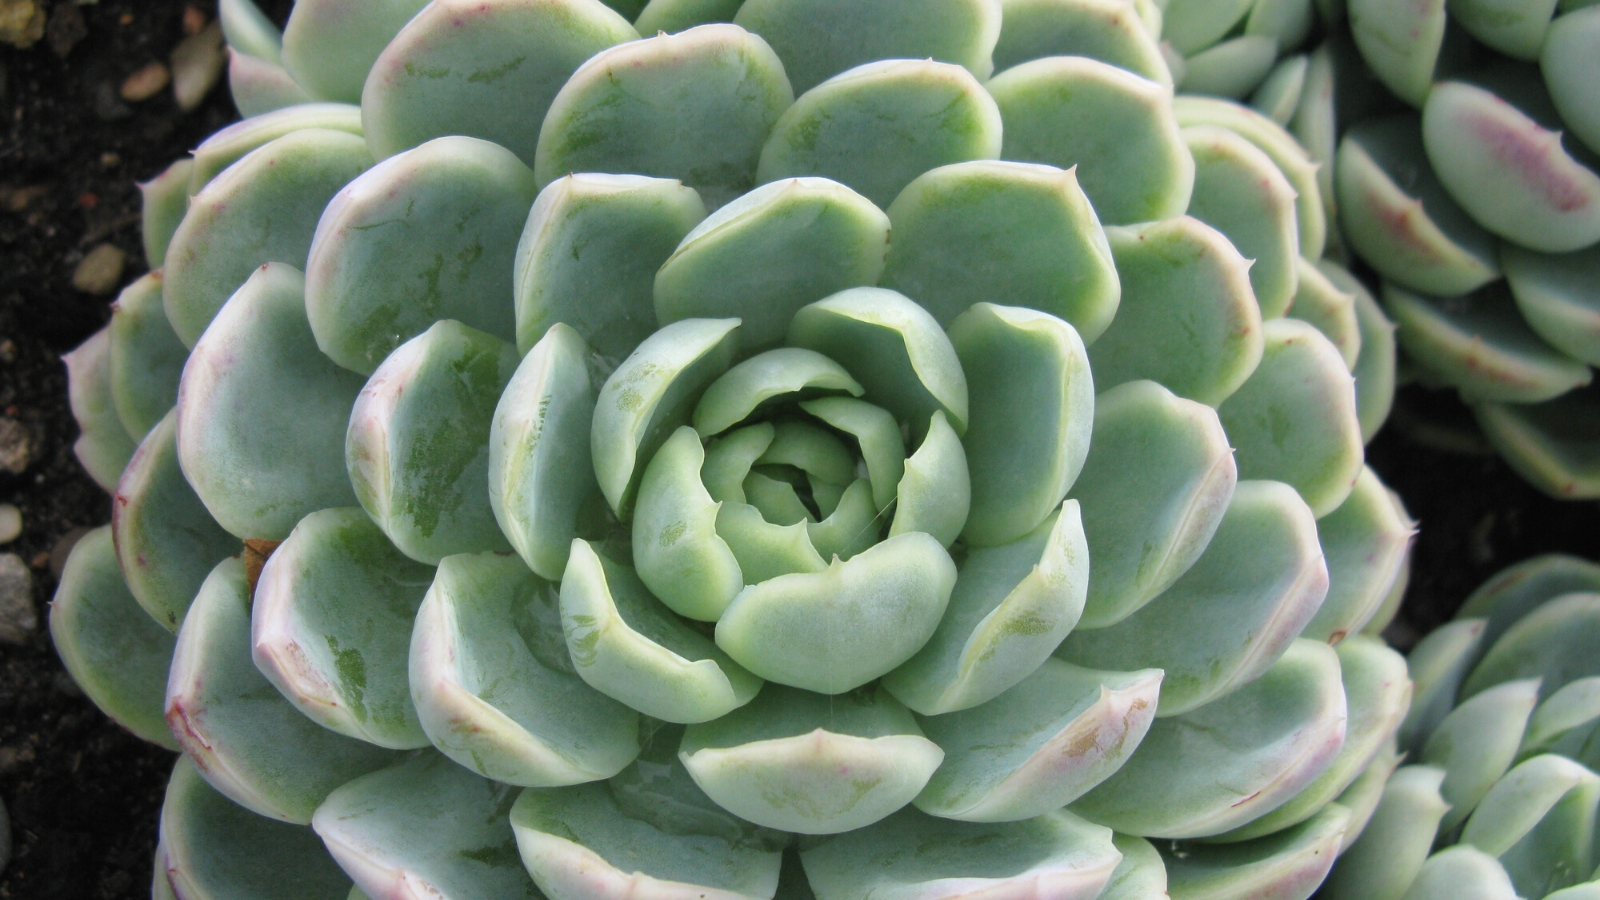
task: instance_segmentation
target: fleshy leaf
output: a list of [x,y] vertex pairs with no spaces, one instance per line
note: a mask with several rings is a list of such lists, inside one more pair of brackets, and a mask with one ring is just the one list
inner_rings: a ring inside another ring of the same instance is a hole
[[1416,290],[1440,296],[1456,295],[1476,289],[1500,274],[1494,239],[1467,215],[1439,182],[1425,156],[1419,120],[1413,114],[1360,122],[1347,132],[1336,155],[1338,211],[1345,238],[1358,254],[1385,277]]
[[649,716],[671,722],[701,722],[717,718],[750,701],[761,687],[761,681],[736,664],[708,638],[672,616],[648,590],[633,571],[597,554],[589,543],[576,539],[560,591],[562,622],[568,648],[579,675],[594,688]]
[[782,575],[746,587],[729,606],[716,626],[716,642],[736,661],[762,678],[832,695],[852,690],[901,665],[928,641],[944,612],[956,580],[955,565],[935,538],[919,531],[894,536],[846,561],[834,560],[825,571]]
[[1262,900],[1305,900],[1320,886],[1333,864],[1352,814],[1339,804],[1330,804],[1304,823],[1253,840],[1221,845],[1188,845],[1163,855],[1168,877],[1168,891],[1173,900],[1222,900],[1245,897]]
[[325,128],[301,128],[260,146],[226,169],[191,198],[190,205],[169,246],[162,275],[164,306],[172,327],[184,344],[192,348],[231,295],[263,264],[275,263],[304,268],[318,218],[336,192],[373,163],[364,143],[358,136]]
[[843,185],[820,178],[796,178],[761,186],[715,212],[690,231],[656,275],[654,297],[656,320],[665,324],[696,316],[740,316],[744,323],[742,345],[750,351],[778,345],[796,312],[803,306],[854,286],[875,284],[881,275],[889,242],[890,220],[879,208]]
[[1375,638],[1356,635],[1337,647],[1348,710],[1345,740],[1337,756],[1306,788],[1281,806],[1241,828],[1216,838],[1217,842],[1244,841],[1259,838],[1303,822],[1330,805],[1369,766],[1392,738],[1411,702],[1411,686],[1404,657]]
[[1242,104],[1227,99],[1185,94],[1172,100],[1172,109],[1179,125],[1185,127],[1207,124],[1228,128],[1265,151],[1295,189],[1300,254],[1308,259],[1319,259],[1323,254],[1327,240],[1327,216],[1317,182],[1318,165],[1288,131],[1264,115]]
[[1281,126],[1288,126],[1300,104],[1305,91],[1309,61],[1305,54],[1298,54],[1284,58],[1276,64],[1250,97],[1250,105]]
[[1327,598],[1300,636],[1339,644],[1346,636],[1360,632],[1381,606],[1398,574],[1416,527],[1403,508],[1396,505],[1386,488],[1371,469],[1364,466],[1349,497],[1338,508],[1317,523],[1329,575]]
[[223,128],[212,134],[192,152],[192,165],[188,167],[187,194],[195,195],[220,173],[247,154],[282,136],[303,129],[330,129],[358,136],[362,134],[361,110],[358,106],[342,103],[315,103],[295,106],[250,117]]
[[994,161],[977,161],[941,167],[917,176],[887,207],[893,233],[882,284],[914,298],[946,326],[980,297],[1003,298],[1006,304],[1040,310],[1072,323],[1086,343],[1093,343],[1113,320],[1120,295],[1118,274],[1098,218],[1078,182],[1076,171],[1034,164]]
[[753,505],[737,500],[724,500],[717,513],[716,526],[717,534],[728,546],[739,565],[743,582],[748,586],[761,584],[780,576],[801,573],[824,573],[828,567],[827,561],[822,558],[811,541],[807,522],[797,520],[788,525],[775,524],[767,520],[761,510]]
[[1600,13],[1593,10],[1565,12],[1568,4],[1563,4],[1563,14],[1549,24],[1539,56],[1540,70],[1552,101],[1568,129],[1586,144],[1590,150],[1600,152],[1600,110],[1590,89],[1595,82],[1596,58],[1591,51],[1600,32]]
[[548,580],[558,580],[564,568],[572,539],[577,535],[586,511],[599,506],[600,497],[590,450],[590,438],[596,394],[588,370],[589,348],[573,329],[558,323],[525,355],[499,399],[489,430],[488,471],[490,505],[503,532],[530,568]]
[[385,160],[339,190],[323,213],[310,248],[306,272],[306,309],[321,350],[340,365],[369,376],[392,351],[439,320],[452,319],[510,342],[514,335],[511,274],[517,229],[526,219],[536,193],[531,172],[509,151],[476,138],[445,136]]
[[557,586],[531,574],[515,556],[483,554],[446,557],[417,614],[409,658],[412,695],[425,733],[446,756],[485,777],[510,784],[556,786],[606,779],[624,768],[638,754],[637,713],[586,685],[577,675],[562,632]]
[[262,566],[252,605],[252,654],[259,669],[300,712],[333,731],[384,747],[406,749],[428,746],[410,696],[406,661],[415,614],[435,573],[432,567],[419,564],[398,551],[360,508],[318,510],[302,520]]
[[1600,633],[1600,592],[1559,596],[1546,602],[1524,616],[1495,641],[1462,686],[1461,697],[1468,698],[1494,685],[1518,679],[1540,679],[1540,697],[1547,697],[1573,679],[1600,674],[1600,659],[1596,659],[1593,649]]
[[1501,248],[1501,259],[1513,298],[1529,326],[1545,341],[1565,353],[1591,365],[1600,365],[1600,286],[1600,246],[1562,255],[1542,254],[1504,243]]
[[1519,750],[1519,758],[1524,759],[1541,752],[1555,752],[1581,761],[1597,720],[1600,720],[1600,677],[1591,676],[1574,680],[1553,692],[1537,707],[1530,719]]
[[507,819],[516,797],[515,788],[486,780],[430,751],[399,764],[351,781],[330,794],[313,819],[314,829],[360,890],[376,900],[421,897],[494,897],[509,900],[538,900],[541,896],[518,859],[514,834]]
[[1187,127],[1182,134],[1195,160],[1195,183],[1188,214],[1220,230],[1244,257],[1254,260],[1248,274],[1263,319],[1282,315],[1296,294],[1299,243],[1294,190],[1269,156],[1244,138],[1227,129],[1212,125]]
[[1221,699],[1184,714],[1155,721],[1141,745],[1120,769],[1074,804],[1071,811],[1122,832],[1153,837],[1205,837],[1231,830],[1277,807],[1311,783],[1337,755],[1345,734],[1346,705],[1336,652],[1321,643],[1297,640],[1273,667],[1256,680]]
[[677,427],[688,422],[692,404],[707,386],[728,369],[741,338],[739,319],[687,319],[665,326],[645,341],[613,372],[599,391],[591,427],[590,450],[600,488],[612,510],[624,518],[629,513],[640,476],[651,457]]
[[1342,842],[1341,853],[1355,843],[1368,825],[1381,801],[1384,788],[1404,757],[1392,737],[1381,749],[1372,762],[1333,802],[1351,810],[1351,820]]
[[1001,118],[993,100],[974,76],[959,65],[912,59],[892,59],[869,63],[838,74],[802,94],[778,119],[762,151],[756,180],[763,183],[799,176],[824,176],[848,185],[879,206],[887,207],[910,181],[932,168],[966,161],[998,158],[1001,150]]
[[1422,117],[1423,142],[1436,175],[1457,201],[1486,229],[1521,245],[1544,252],[1567,252],[1600,242],[1600,175],[1573,158],[1561,146],[1560,133],[1547,129],[1491,91],[1463,82],[1445,81],[1430,90]]
[[1353,373],[1361,348],[1362,332],[1356,309],[1355,296],[1334,283],[1314,264],[1300,257],[1296,263],[1299,272],[1297,289],[1287,315],[1312,325],[1333,343],[1346,365]]
[[826,392],[844,392],[859,398],[864,390],[839,363],[817,352],[800,348],[785,347],[770,350],[740,362],[713,382],[701,396],[694,413],[694,425],[701,438],[709,438],[739,424],[765,405],[789,399],[790,394]]
[[1360,351],[1352,370],[1356,383],[1357,414],[1364,441],[1370,442],[1387,419],[1393,404],[1396,379],[1396,327],[1363,284],[1345,269],[1328,260],[1319,260],[1315,266],[1336,288],[1354,297],[1354,307],[1360,339]]
[[117,484],[111,515],[117,555],[129,590],[149,615],[169,631],[176,632],[201,583],[220,560],[239,552],[239,540],[222,529],[207,511],[181,471],[175,438],[177,413],[170,411],[143,441]]
[[208,782],[231,800],[263,816],[299,824],[310,823],[313,811],[333,789],[353,778],[397,761],[396,753],[331,732],[304,715],[282,697],[254,665],[251,655],[250,594],[242,562],[227,558],[216,567],[199,590],[179,633],[167,687],[165,710],[167,722],[179,744]]
[[1088,583],[1089,557],[1078,501],[1066,501],[1060,510],[1028,534],[1011,543],[995,547],[970,548],[960,570],[946,611],[933,635],[916,656],[883,678],[884,687],[917,712],[933,717],[983,704],[1024,679],[1048,658],[1081,616]]
[[1209,47],[1184,60],[1184,75],[1177,85],[1187,94],[1208,95],[1243,100],[1267,77],[1279,51],[1278,41],[1268,35],[1242,34]]
[[698,191],[709,207],[717,208],[750,189],[757,182],[757,166],[763,146],[780,115],[795,99],[778,57],[762,38],[731,24],[708,24],[673,35],[659,34],[596,54],[575,71],[553,100],[540,132],[535,171],[541,186],[572,172],[622,172],[677,179]]
[[1179,0],[1175,3],[1169,1],[1167,12],[1163,17],[1162,37],[1170,42],[1175,49],[1186,56],[1195,54],[1223,39],[1239,25],[1243,23],[1251,7],[1255,5],[1254,0]]
[[1442,300],[1426,297],[1385,282],[1382,295],[1385,307],[1400,326],[1398,335],[1401,346],[1428,371],[1459,388],[1465,395],[1478,400],[1532,403],[1551,399],[1590,382],[1593,376],[1588,367],[1549,346],[1534,333],[1512,303],[1504,282],[1494,282],[1470,295]]
[[946,549],[953,543],[967,522],[972,496],[967,457],[962,444],[942,411],[933,412],[930,426],[921,445],[906,461],[904,474],[897,489],[897,504],[889,532],[890,536],[919,532],[930,534]]
[[229,92],[241,115],[247,117],[261,115],[291,106],[315,102],[315,98],[296,82],[284,67],[271,61],[230,48],[228,70]]
[[1364,450],[1355,403],[1354,380],[1335,346],[1312,326],[1296,319],[1276,319],[1263,324],[1264,349],[1261,363],[1248,380],[1218,408],[1218,415],[1237,451],[1240,476],[1281,480],[1296,488],[1319,518],[1338,508],[1349,494],[1362,469]]
[[1450,19],[1478,40],[1497,51],[1517,59],[1533,61],[1538,59],[1557,6],[1557,0],[1534,0],[1509,5],[1495,0],[1453,0],[1448,5]]
[[1106,62],[1170,87],[1172,79],[1155,38],[1137,16],[1128,14],[1131,4],[1122,0],[1003,0],[1003,27],[994,52],[995,69],[1000,72],[1020,63],[1051,56],[1085,56]]
[[943,759],[943,751],[923,736],[910,712],[882,690],[868,690],[836,696],[816,694],[768,684],[753,702],[715,721],[688,727],[678,755],[700,788],[724,809],[759,825],[804,834],[830,834],[864,828],[906,805],[918,794]]
[[1463,830],[1460,841],[1499,858],[1521,896],[1540,896],[1589,878],[1594,864],[1592,849],[1596,808],[1600,801],[1600,776],[1566,757],[1549,754],[1534,757],[1508,771],[1482,799]]
[[801,851],[801,859],[818,900],[948,900],[975,895],[1003,900],[1043,895],[1060,900],[1093,900],[1111,879],[1122,855],[1114,845],[1112,832],[1060,810],[1024,821],[1007,823],[962,823],[931,817],[914,810],[906,810],[872,827],[845,834]]
[[122,291],[113,304],[109,336],[110,387],[113,402],[122,425],[135,441],[141,441],[175,405],[179,378],[189,350],[178,339],[166,317],[162,301],[162,278],[159,272],[152,272],[135,281]]
[[1166,871],[1162,857],[1150,842],[1138,837],[1113,833],[1113,844],[1123,857],[1106,886],[1095,900],[1159,900],[1169,897]]
[[156,885],[166,884],[167,896],[187,900],[229,900],[243,896],[263,900],[346,900],[351,882],[308,828],[287,824],[247,811],[207,784],[188,757],[180,757],[168,782],[160,818],[160,843],[157,853]]
[[153,269],[161,268],[171,238],[187,211],[189,194],[188,189],[191,172],[195,165],[193,159],[185,157],[176,161],[148,181],[137,183],[141,196],[141,241],[147,264]]
[[1122,294],[1116,317],[1088,353],[1100,392],[1137,379],[1152,379],[1181,396],[1214,406],[1237,390],[1258,366],[1262,351],[1261,313],[1249,281],[1249,263],[1222,233],[1195,218],[1183,217],[1106,231],[1121,280]]
[[880,512],[895,498],[897,487],[903,476],[906,459],[905,440],[893,415],[877,405],[852,398],[828,397],[799,403],[802,409],[837,430],[855,437],[870,480],[875,505]]
[[1600,592],[1600,564],[1568,555],[1551,553],[1535,557],[1505,568],[1480,586],[1464,602],[1457,618],[1484,617],[1489,620],[1481,643],[1484,650],[1496,643],[1507,630],[1534,609],[1554,597],[1575,592]]
[[880,517],[873,499],[871,484],[867,479],[855,479],[841,494],[837,503],[822,521],[806,523],[807,534],[819,555],[829,559],[836,555],[841,559],[847,560],[872,546],[877,540],[881,531]]
[[863,400],[882,406],[901,421],[910,421],[913,434],[919,434],[934,412],[943,411],[958,436],[965,433],[969,419],[968,388],[961,363],[950,340],[930,313],[898,292],[876,287],[856,287],[837,293],[800,309],[788,325],[786,344],[811,349],[836,360],[848,360],[850,372],[865,390]]
[[425,5],[426,0],[373,0],[353,9],[335,0],[299,0],[292,10],[282,38],[282,61],[295,75],[296,79],[320,96],[353,103],[360,100],[369,71],[385,46],[417,11]]
[[705,218],[706,208],[695,191],[676,181],[633,175],[577,174],[553,180],[536,198],[517,247],[513,276],[518,348],[527,353],[557,322],[570,326],[603,357],[620,361],[655,330],[653,287],[656,272],[694,226]]
[[141,738],[171,749],[178,749],[163,717],[166,679],[174,647],[174,637],[144,613],[121,577],[110,528],[103,526],[81,537],[69,556],[50,605],[49,624],[51,639],[68,672],[99,709]]
[[1432,766],[1411,765],[1396,770],[1383,790],[1381,799],[1361,837],[1344,852],[1326,883],[1326,892],[1331,900],[1400,900],[1423,865],[1435,840],[1439,824],[1450,805],[1439,794],[1445,771]]
[[1362,59],[1384,85],[1412,106],[1422,106],[1433,83],[1434,71],[1444,39],[1446,20],[1446,0],[1435,0],[1406,4],[1395,4],[1386,0],[1348,0],[1348,14],[1351,33]]
[[946,752],[945,760],[916,801],[917,807],[933,815],[970,821],[1017,821],[1064,807],[1109,776],[1135,751],[1153,722],[1162,676],[1158,669],[1114,673],[1083,668],[1049,658],[1029,676],[983,705],[919,720],[927,734]]
[[1519,896],[1506,872],[1494,858],[1470,846],[1458,845],[1434,854],[1423,864],[1411,886],[1404,894],[1404,900],[1515,900]]
[[1153,382],[1135,380],[1101,393],[1096,399],[1094,437],[1087,460],[1071,495],[1082,503],[1083,527],[1094,556],[1082,628],[1104,628],[1124,619],[1169,587],[1198,559],[1217,530],[1234,491],[1237,473],[1228,441],[1213,409],[1178,397]]
[[[505,147],[534,168],[541,125],[559,92],[584,62],[610,46],[637,39],[638,33],[619,15],[599,3],[585,0],[434,0],[407,23],[376,58],[361,94],[365,131],[374,156],[382,159],[446,134],[482,138]],[[541,186],[554,178],[539,179]]]
[[675,612],[693,619],[715,622],[743,586],[740,567],[727,543],[716,533],[719,504],[711,498],[700,478],[706,454],[693,430],[684,425],[675,432],[649,462],[642,479],[632,527],[633,556],[639,577],[654,595]]
[[81,433],[74,444],[74,454],[92,478],[105,490],[113,490],[133,455],[137,442],[131,437],[116,411],[113,395],[110,328],[103,328],[61,358],[67,367],[69,404]]
[[1018,65],[995,77],[987,86],[999,105],[1005,128],[1003,155],[1004,159],[1045,163],[1063,168],[1080,166],[1077,177],[1103,223],[1124,224],[1165,218],[1183,213],[1194,185],[1195,168],[1172,113],[1172,89],[1114,66],[1084,57],[1051,57]]
[[930,59],[964,66],[981,82],[993,73],[992,53],[1001,28],[1000,5],[986,0],[927,0],[911,5],[898,0],[864,0],[842,5],[823,0],[746,0],[733,20],[770,41],[798,94],[839,73],[869,61],[887,59]]
[[1451,807],[1441,822],[1440,831],[1447,834],[1465,821],[1486,793],[1512,765],[1528,720],[1539,698],[1539,683],[1536,679],[1506,682],[1483,691],[1461,703],[1431,732],[1418,757],[1420,762],[1441,767],[1448,773],[1439,791]]
[[1215,533],[1194,565],[1156,598],[1110,628],[1069,633],[1056,655],[1087,668],[1148,667],[1164,669],[1159,715],[1170,716],[1201,707],[1261,676],[1289,647],[1321,603],[1329,581],[1317,537],[1317,525],[1305,504],[1291,488],[1278,482],[1245,481],[1238,484]]
[[1600,497],[1600,435],[1596,427],[1600,422],[1600,410],[1595,387],[1571,391],[1553,400],[1538,404],[1477,403],[1473,405],[1473,411],[1485,436],[1507,464],[1540,490],[1559,499],[1583,499]]
[[594,900],[622,895],[661,899],[768,900],[779,881],[782,842],[788,838],[739,820],[715,805],[694,783],[675,754],[680,730],[664,728],[656,731],[642,757],[608,783],[523,791],[510,815],[523,862],[550,900]]
[[991,546],[1009,543],[1033,531],[1059,505],[1083,468],[1094,420],[1094,380],[1082,341],[1071,325],[1049,314],[1024,308],[980,303],[958,316],[948,330],[971,394],[982,399],[972,407],[971,425],[963,442],[971,474],[972,508],[961,536],[970,544]]
[[495,407],[519,363],[513,344],[451,320],[443,320],[403,344],[386,358],[362,389],[352,409],[345,444],[345,462],[358,501],[389,538],[406,555],[430,565],[451,554],[510,549],[483,490],[488,471],[488,441]]
[[1420,747],[1444,718],[1453,710],[1459,687],[1480,655],[1488,620],[1480,618],[1459,618],[1441,626],[1422,638],[1409,654],[1408,667],[1414,682],[1413,702],[1399,733],[1401,747],[1408,748]]
[[[341,461],[345,430],[353,403],[361,389],[361,376],[338,367],[319,352],[305,315],[303,275],[287,265],[269,263],[260,267],[222,310],[189,357],[180,386],[176,423],[178,454],[185,476],[218,524],[239,538],[282,539],[304,515],[321,508],[354,505],[355,496]],[[283,403],[285,396],[298,398],[295,404]]]

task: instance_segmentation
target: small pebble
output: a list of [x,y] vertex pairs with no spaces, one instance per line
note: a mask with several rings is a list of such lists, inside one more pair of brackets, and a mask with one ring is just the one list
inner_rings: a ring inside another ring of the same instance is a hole
[[174,49],[170,57],[173,91],[181,111],[190,111],[198,107],[220,78],[226,63],[223,35],[220,22],[214,22],[202,30],[183,39]]
[[53,686],[58,692],[71,697],[83,697],[82,689],[68,672],[58,670],[54,675],[52,681]]
[[126,252],[108,242],[95,247],[79,262],[72,275],[72,284],[77,290],[97,296],[109,295],[118,287],[126,262]]
[[19,475],[25,471],[31,462],[32,438],[26,426],[14,419],[8,418],[0,418],[0,469]]
[[47,18],[45,4],[40,0],[0,0],[0,41],[25,49],[42,38],[45,32]]
[[160,62],[152,62],[128,76],[121,85],[119,92],[123,99],[132,102],[140,102],[155,96],[167,87],[171,80],[171,74],[168,68]]
[[51,49],[61,58],[67,57],[71,51],[89,33],[82,14],[75,4],[57,4],[48,17],[46,36]]
[[33,575],[24,562],[16,553],[0,554],[0,642],[18,645],[26,643],[37,628],[38,621],[33,602]]
[[59,580],[64,572],[64,568],[72,550],[78,541],[92,529],[85,527],[76,527],[63,534],[57,541],[49,553],[48,564],[53,576]]
[[21,535],[23,528],[23,521],[21,511],[13,504],[0,504],[0,544],[9,543]]

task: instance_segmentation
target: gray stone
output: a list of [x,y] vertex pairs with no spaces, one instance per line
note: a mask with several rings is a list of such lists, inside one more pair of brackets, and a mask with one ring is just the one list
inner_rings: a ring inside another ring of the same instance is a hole
[[27,427],[17,420],[9,418],[0,418],[0,469],[16,474],[22,474],[32,461],[33,439]]
[[20,510],[12,504],[0,504],[0,544],[10,543],[18,538],[23,530],[23,519]]
[[12,644],[25,644],[38,626],[38,620],[33,601],[33,576],[26,564],[17,554],[0,554],[0,642]]

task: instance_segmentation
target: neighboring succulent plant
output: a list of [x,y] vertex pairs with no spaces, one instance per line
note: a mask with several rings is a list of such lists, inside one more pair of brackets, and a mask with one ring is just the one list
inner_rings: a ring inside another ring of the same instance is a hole
[[1367,830],[1337,865],[1324,893],[1333,900],[1429,900],[1435,898],[1586,900],[1600,895],[1595,838],[1596,810],[1600,797],[1600,669],[1600,565],[1567,556],[1548,555],[1511,566],[1469,596],[1456,619],[1424,638],[1410,654],[1409,667],[1416,684],[1415,702],[1399,735],[1414,762],[1394,772]]
[[[50,620],[63,660],[96,703],[140,736],[183,750],[163,809],[156,896],[408,897],[819,896],[1259,897],[1303,900],[1361,828],[1397,758],[1392,740],[1412,693],[1401,657],[1373,638],[1398,607],[1412,522],[1361,458],[1393,391],[1391,327],[1345,271],[1322,259],[1325,214],[1306,152],[1272,120],[1230,101],[1189,97],[1059,42],[1017,51],[1011,5],[988,0],[657,0],[618,13],[592,0],[444,0],[363,4],[300,0],[282,37],[240,0],[223,3],[240,105],[261,113],[220,132],[146,188],[146,245],[160,268],[119,297],[111,326],[70,357],[84,464],[115,491],[112,525],[86,536],[69,560]],[[1098,4],[1060,1],[1026,21],[1070,36]]]
[[1353,40],[1378,79],[1414,109],[1359,121],[1344,136],[1337,155],[1338,214],[1348,246],[1383,277],[1382,301],[1399,327],[1399,339],[1424,383],[1455,388],[1470,405],[1485,435],[1511,466],[1544,492],[1563,499],[1600,497],[1600,401],[1590,367],[1600,361],[1600,97],[1600,8],[1581,2],[1506,4],[1481,0],[1393,3],[1388,0],[1349,0]]

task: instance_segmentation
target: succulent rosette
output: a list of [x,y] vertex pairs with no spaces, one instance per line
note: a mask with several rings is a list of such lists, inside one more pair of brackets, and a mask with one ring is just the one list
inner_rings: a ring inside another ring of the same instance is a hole
[[1595,841],[1596,808],[1600,801],[1600,740],[1600,664],[1594,652],[1600,611],[1600,565],[1569,556],[1547,555],[1516,564],[1490,579],[1468,598],[1455,619],[1421,640],[1408,658],[1417,696],[1399,734],[1410,763],[1393,773],[1366,832],[1337,865],[1324,893],[1333,898],[1557,898],[1575,900],[1600,894]]
[[[80,457],[115,493],[112,522],[74,550],[51,616],[57,647],[88,695],[131,731],[182,751],[163,809],[157,897],[868,897],[1307,897],[1363,825],[1397,759],[1392,740],[1412,694],[1403,659],[1372,636],[1395,614],[1413,523],[1363,460],[1363,442],[1383,421],[1393,383],[1388,322],[1322,254],[1325,217],[1307,153],[1273,120],[1229,100],[1187,99],[1066,39],[1016,52],[1010,6],[989,0],[661,2],[620,11],[589,0],[348,4],[301,0],[282,36],[245,3],[223,4],[240,104],[253,112],[147,186],[146,242],[161,268],[124,291],[108,328],[71,357]],[[1094,4],[1056,4],[1057,34]]]
[[1600,400],[1590,383],[1600,352],[1600,102],[1594,87],[1600,79],[1600,10],[1587,3],[1430,2],[1399,5],[1379,0],[1352,0],[1349,5],[1351,38],[1371,73],[1397,100],[1385,114],[1351,117],[1334,161],[1338,215],[1348,247],[1382,277],[1381,303],[1399,326],[1399,341],[1424,384],[1453,389],[1470,405],[1484,434],[1510,465],[1538,488],[1558,498],[1600,497]]

